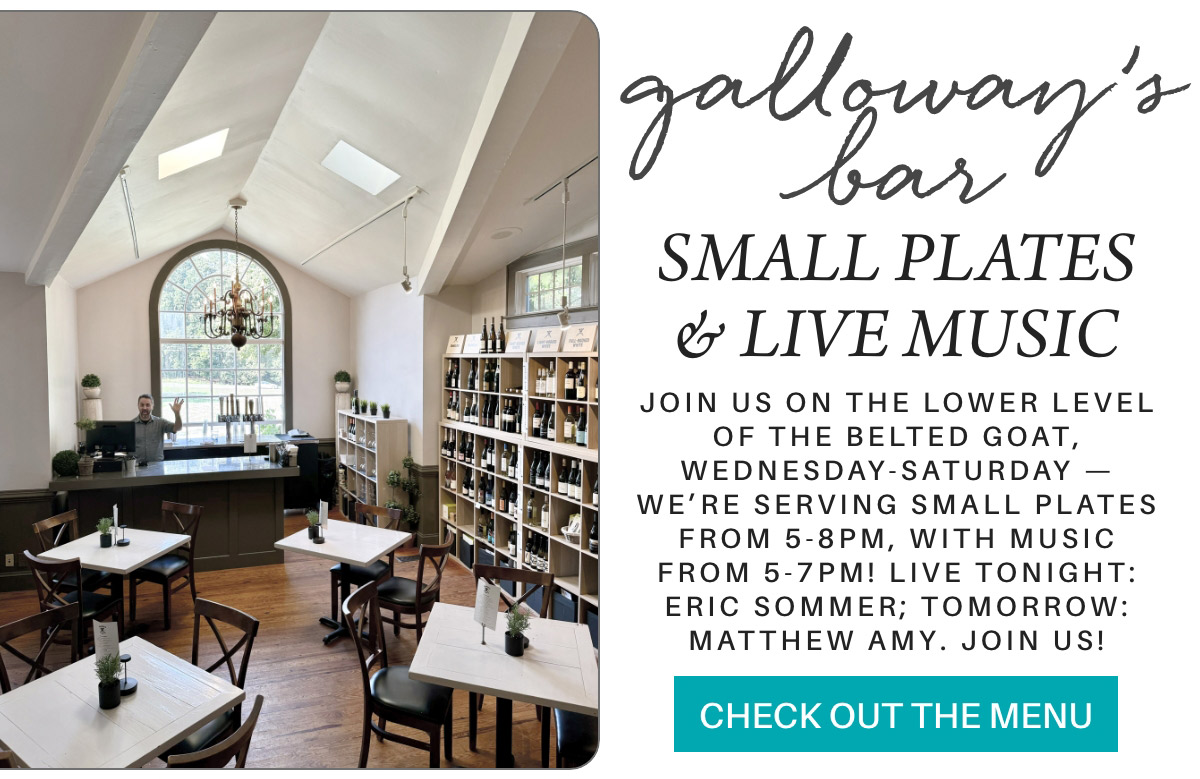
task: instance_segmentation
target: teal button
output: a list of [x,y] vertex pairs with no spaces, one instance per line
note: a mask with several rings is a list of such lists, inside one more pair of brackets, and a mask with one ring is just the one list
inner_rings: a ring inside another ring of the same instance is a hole
[[675,676],[674,681],[674,749],[678,752],[952,752],[1116,752],[1118,747],[1118,681],[1116,676],[934,676],[925,677],[805,676]]

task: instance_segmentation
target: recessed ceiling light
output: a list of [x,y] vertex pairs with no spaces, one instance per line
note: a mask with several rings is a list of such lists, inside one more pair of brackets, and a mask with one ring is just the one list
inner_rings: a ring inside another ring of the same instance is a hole
[[505,227],[497,230],[490,236],[494,240],[502,240],[522,232],[522,228],[518,227]]
[[226,128],[166,152],[159,155],[159,172],[158,179],[162,179],[220,156],[223,152],[229,128]]
[[323,166],[339,175],[372,195],[376,195],[400,178],[400,174],[393,171],[369,156],[343,141],[339,141],[322,162]]

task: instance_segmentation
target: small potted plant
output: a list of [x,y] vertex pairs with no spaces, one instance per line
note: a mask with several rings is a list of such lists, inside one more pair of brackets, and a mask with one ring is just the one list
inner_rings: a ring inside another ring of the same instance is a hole
[[351,375],[348,371],[340,370],[335,373],[335,388],[336,392],[341,393],[349,392],[351,385]]
[[372,401],[369,405],[370,405],[370,412],[372,416],[376,416],[378,411],[378,407],[376,402]]
[[515,607],[507,613],[507,629],[505,635],[505,653],[511,656],[522,656],[525,645],[524,631],[529,627],[529,618],[519,607]]
[[99,705],[101,709],[111,709],[117,707],[120,703],[120,686],[118,678],[120,664],[118,655],[107,655],[103,657],[97,656],[95,663],[96,673],[99,680],[98,688],[99,694]]
[[100,534],[100,546],[103,548],[111,547],[113,543],[113,539],[111,531],[114,525],[114,520],[110,517],[103,517],[98,521],[97,528]]
[[69,450],[63,450],[56,453],[52,459],[52,471],[62,477],[67,477],[78,476],[79,472],[79,462],[80,456],[77,451]]
[[100,397],[101,393],[101,382],[99,378],[96,374],[89,373],[84,376],[81,381],[84,397],[90,399],[95,399]]
[[390,405],[385,403],[386,404],[382,404],[381,409],[383,413],[383,419],[390,419]]
[[306,517],[309,523],[308,532],[309,539],[316,539],[320,531],[319,522],[320,521],[318,512],[314,510],[307,511]]
[[95,421],[87,418],[83,418],[76,421],[75,425],[79,432],[79,450],[80,458],[78,464],[79,475],[85,477],[93,475],[94,459],[87,454],[86,447],[86,432],[95,428]]

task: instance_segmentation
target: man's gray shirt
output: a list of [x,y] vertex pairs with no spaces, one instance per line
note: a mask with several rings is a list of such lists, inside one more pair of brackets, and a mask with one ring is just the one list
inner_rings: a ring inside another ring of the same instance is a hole
[[152,415],[148,421],[142,422],[140,415],[133,420],[135,424],[135,453],[139,462],[149,462],[162,461],[164,457],[163,449],[164,435],[173,431],[174,423]]

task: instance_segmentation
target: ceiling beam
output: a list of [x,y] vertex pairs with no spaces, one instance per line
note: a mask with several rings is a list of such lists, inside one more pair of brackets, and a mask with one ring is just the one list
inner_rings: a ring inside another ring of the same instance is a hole
[[554,72],[582,16],[577,13],[514,13],[444,206],[416,281],[418,295],[435,295],[441,290],[475,237],[480,217],[491,193]]
[[26,283],[33,285],[50,285],[99,205],[110,188],[181,71],[215,16],[215,12],[164,12],[147,14],[104,105],[78,158],[70,180],[61,195],[56,209],[26,270]]

